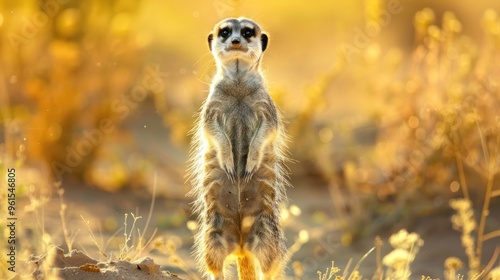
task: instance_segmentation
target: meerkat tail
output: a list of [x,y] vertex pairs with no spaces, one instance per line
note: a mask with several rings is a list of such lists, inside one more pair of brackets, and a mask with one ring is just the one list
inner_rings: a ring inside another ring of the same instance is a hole
[[257,280],[256,275],[255,262],[253,257],[248,255],[248,253],[247,253],[242,256],[239,256],[237,260],[238,274],[240,280]]

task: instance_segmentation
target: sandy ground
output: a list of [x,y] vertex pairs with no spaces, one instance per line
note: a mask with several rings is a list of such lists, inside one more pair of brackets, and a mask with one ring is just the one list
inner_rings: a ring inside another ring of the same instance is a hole
[[38,257],[34,257],[30,260],[30,264],[35,267],[34,276],[39,279],[46,277],[42,272],[45,265],[54,269],[51,272],[63,279],[72,279],[77,280],[92,279],[97,280],[112,279],[137,280],[141,279],[162,280],[169,280],[180,279],[175,275],[161,270],[159,265],[155,263],[153,259],[146,257],[130,262],[128,261],[115,261],[99,262],[91,258],[82,252],[75,250],[65,254],[63,249],[54,246],[47,254]]

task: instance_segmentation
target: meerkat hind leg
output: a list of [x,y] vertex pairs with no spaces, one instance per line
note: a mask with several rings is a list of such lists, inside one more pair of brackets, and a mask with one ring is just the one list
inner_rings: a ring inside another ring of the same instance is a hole
[[217,252],[213,250],[206,250],[205,255],[206,267],[210,275],[209,279],[214,280],[219,280],[224,279],[223,271],[224,269],[224,260],[226,256],[220,250],[224,248],[218,248]]
[[211,227],[207,231],[204,244],[199,244],[203,249],[203,254],[207,271],[211,277],[210,279],[224,279],[225,261],[228,256],[233,249],[234,245],[229,242],[224,234],[223,229],[229,227],[224,222],[222,216],[216,212],[212,221],[213,222],[206,225]]
[[273,280],[282,279],[284,266],[286,262],[286,249],[284,233],[279,226],[277,217],[270,217],[263,214],[257,224],[260,227],[259,232],[254,233],[260,240],[254,251],[256,257],[259,261],[261,270],[263,275],[262,279],[269,280]]
[[212,171],[212,175],[217,177],[217,184],[213,184],[206,197],[210,206],[207,210],[208,222],[204,224],[206,234],[204,242],[200,245],[203,249],[205,258],[207,271],[217,279],[232,279],[228,271],[228,267],[231,261],[231,255],[239,245],[240,238],[239,234],[238,217],[238,194],[230,180],[226,178],[222,170]]

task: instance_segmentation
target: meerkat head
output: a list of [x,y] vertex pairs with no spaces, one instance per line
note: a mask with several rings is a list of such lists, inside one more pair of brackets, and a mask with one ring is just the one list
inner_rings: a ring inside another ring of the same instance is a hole
[[208,36],[208,42],[210,50],[218,62],[224,64],[236,60],[243,60],[252,63],[258,64],[262,54],[267,47],[268,41],[268,36],[264,33],[262,31],[258,24],[248,19],[240,17],[241,18],[230,18],[223,20],[215,25],[214,29]]

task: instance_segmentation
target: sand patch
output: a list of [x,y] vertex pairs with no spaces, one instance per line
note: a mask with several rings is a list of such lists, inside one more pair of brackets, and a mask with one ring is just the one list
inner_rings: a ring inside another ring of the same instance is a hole
[[130,262],[125,260],[100,262],[91,258],[80,251],[73,250],[69,253],[65,254],[63,249],[54,246],[47,254],[37,257],[32,257],[29,262],[34,269],[33,276],[37,279],[41,279],[45,278],[44,273],[53,273],[57,275],[62,279],[70,279],[74,280],[89,279],[95,280],[108,279],[118,279],[129,280],[148,279],[169,280],[182,279],[173,274],[161,270],[160,265],[156,264],[152,258],[146,257]]

